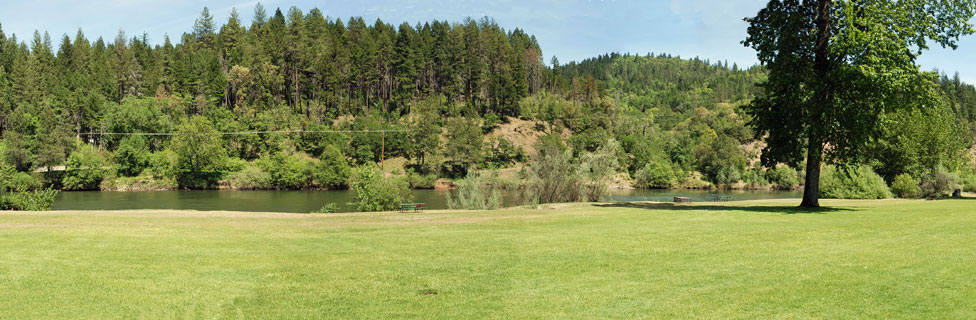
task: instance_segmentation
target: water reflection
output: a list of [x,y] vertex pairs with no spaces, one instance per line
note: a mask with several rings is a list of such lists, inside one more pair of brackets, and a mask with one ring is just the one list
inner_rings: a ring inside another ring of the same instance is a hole
[[[123,210],[146,209],[166,209],[216,211],[280,212],[305,213],[315,211],[329,203],[336,203],[342,212],[356,211],[350,202],[354,201],[354,192],[350,191],[236,191],[213,190],[209,191],[111,192],[61,192],[56,199],[53,210]],[[802,194],[798,192],[762,191],[733,191],[721,192],[690,190],[616,190],[612,192],[607,201],[670,201],[676,196],[689,197],[698,202],[711,200],[715,196],[730,196],[735,200],[800,198]],[[447,209],[444,191],[430,190],[413,190],[414,202],[426,203],[429,209]]]

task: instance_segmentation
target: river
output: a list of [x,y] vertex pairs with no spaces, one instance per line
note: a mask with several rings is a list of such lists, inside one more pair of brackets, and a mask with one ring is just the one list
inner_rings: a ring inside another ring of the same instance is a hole
[[[129,192],[59,192],[52,210],[110,210],[163,209],[217,211],[276,212],[306,213],[314,211],[329,203],[337,203],[341,212],[352,212],[356,209],[348,204],[354,200],[355,193],[351,191],[244,191],[211,190],[207,191],[163,191]],[[800,198],[802,194],[798,192],[770,191],[725,191],[721,192],[694,190],[613,190],[607,201],[670,201],[675,196],[687,196],[698,202],[707,201],[716,195],[730,196],[735,200],[778,199],[785,198]],[[413,190],[413,202],[426,203],[429,209],[447,209],[444,191],[428,190]]]

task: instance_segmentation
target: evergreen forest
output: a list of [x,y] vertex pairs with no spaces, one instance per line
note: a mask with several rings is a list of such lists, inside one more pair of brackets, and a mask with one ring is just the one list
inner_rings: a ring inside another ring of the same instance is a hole
[[[490,172],[509,180],[527,181],[560,172],[591,176],[600,185],[652,188],[796,189],[802,186],[802,166],[763,161],[764,137],[755,134],[747,108],[767,76],[766,68],[655,53],[610,53],[566,64],[547,54],[528,30],[502,27],[490,18],[394,24],[360,18],[334,19],[317,9],[267,10],[258,4],[252,21],[242,21],[235,10],[227,21],[217,21],[205,7],[188,33],[161,41],[121,32],[113,39],[89,39],[82,30],[56,39],[40,30],[27,40],[0,32],[0,177],[4,191],[67,190],[277,189],[349,189],[364,180],[370,170],[400,178],[403,187],[432,188]],[[862,166],[840,167],[824,184],[862,180],[882,181],[885,189],[901,185],[912,191],[946,175],[967,189],[976,189],[972,147],[976,130],[976,87],[934,70],[924,83],[934,98],[928,108],[906,109],[884,115],[885,124],[868,144]],[[876,197],[838,187],[836,197]],[[598,196],[564,200],[600,200]],[[525,185],[510,188],[533,190]]]

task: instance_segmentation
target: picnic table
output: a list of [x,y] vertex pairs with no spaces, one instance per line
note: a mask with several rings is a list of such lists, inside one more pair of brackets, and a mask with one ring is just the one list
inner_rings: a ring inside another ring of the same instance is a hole
[[674,202],[679,203],[691,203],[692,201],[693,200],[689,197],[675,196],[674,198]]
[[403,203],[399,205],[399,211],[402,212],[407,212],[411,211],[416,212],[421,212],[426,208],[426,204],[424,203]]

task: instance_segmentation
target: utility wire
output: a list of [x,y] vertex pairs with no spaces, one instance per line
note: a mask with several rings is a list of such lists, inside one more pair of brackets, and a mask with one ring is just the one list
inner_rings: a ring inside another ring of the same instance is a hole
[[[224,132],[218,133],[221,135],[238,135],[261,134],[267,134],[280,133],[284,134],[291,133],[376,133],[399,132],[409,132],[414,130],[408,129],[392,129],[388,130],[285,130],[263,131],[250,131]],[[173,136],[178,134],[174,132],[158,133],[115,132],[92,132],[90,133],[79,133],[83,136],[108,135],[122,135],[145,136]]]

